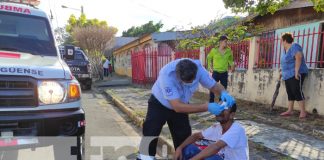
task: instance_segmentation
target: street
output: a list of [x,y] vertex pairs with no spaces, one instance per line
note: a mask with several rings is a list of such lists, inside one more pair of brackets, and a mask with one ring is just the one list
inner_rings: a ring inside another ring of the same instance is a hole
[[[89,160],[91,155],[94,157],[90,159],[115,160],[121,158],[134,159],[136,151],[135,146],[137,145],[139,138],[139,132],[136,132],[136,128],[134,128],[128,123],[127,119],[123,113],[122,113],[108,101],[107,102],[103,95],[95,91],[92,90],[83,92],[82,97],[82,101],[84,109],[86,113],[86,160]],[[38,160],[54,160],[54,154],[53,146],[36,148],[34,152],[30,149],[23,149],[16,151],[0,151],[0,160],[31,160],[29,159]],[[118,145],[113,141],[115,140],[119,142],[119,148],[112,147],[112,145]],[[92,137],[93,147],[90,146],[90,140]],[[123,147],[123,145],[128,145],[132,142],[134,143],[130,146]],[[71,156],[70,159],[76,159],[75,157]],[[106,147],[99,147],[104,146]]]
[[[90,159],[90,155],[100,155],[100,147],[90,147],[90,137],[96,138],[100,137],[108,141],[112,141],[118,139],[123,139],[118,143],[130,144],[130,141],[137,143],[135,140],[139,138],[138,130],[131,125],[126,115],[124,114],[109,101],[106,100],[104,96],[100,93],[93,90],[92,91],[84,92],[82,95],[83,101],[82,99],[83,104],[86,114],[86,122],[87,120],[86,129],[86,159]],[[103,147],[103,160],[115,160],[122,157],[123,155],[127,157],[127,159],[135,159],[135,155],[136,151],[134,147],[129,150],[125,149],[116,148],[108,147]]]

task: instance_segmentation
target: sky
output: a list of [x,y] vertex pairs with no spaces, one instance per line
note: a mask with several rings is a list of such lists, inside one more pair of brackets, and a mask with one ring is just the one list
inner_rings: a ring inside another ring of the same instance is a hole
[[[88,18],[95,18],[107,21],[108,25],[118,28],[117,36],[121,36],[122,32],[133,26],[138,26],[146,23],[151,20],[155,23],[161,21],[164,25],[161,31],[164,31],[176,27],[176,30],[184,30],[188,29],[192,26],[207,24],[212,20],[220,17],[234,15],[230,10],[225,8],[222,0],[41,0],[39,7],[45,11],[50,15],[51,11],[54,18],[52,24],[54,28],[65,26],[70,15],[74,13],[77,17],[81,14],[80,10],[82,5],[84,8],[84,12]],[[70,8],[61,8],[62,4]],[[68,9],[73,8],[75,9]]]

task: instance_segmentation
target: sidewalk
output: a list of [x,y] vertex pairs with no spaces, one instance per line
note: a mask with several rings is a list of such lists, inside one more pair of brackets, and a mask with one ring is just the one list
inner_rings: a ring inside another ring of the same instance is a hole
[[[288,158],[275,152],[278,152],[293,158],[300,159],[313,159],[324,160],[324,141],[318,138],[280,127],[276,127],[266,122],[262,123],[254,121],[256,115],[250,115],[245,111],[241,111],[243,107],[238,109],[237,116],[240,120],[236,120],[243,125],[251,142],[249,143],[250,147],[250,155],[251,159],[286,159]],[[119,101],[132,112],[139,121],[141,121],[145,118],[147,106],[147,101],[151,92],[149,89],[139,88],[132,86],[125,86],[121,87],[115,87],[111,89],[107,89],[106,92],[108,94],[114,99]],[[206,112],[207,113],[191,114],[190,116],[193,132],[200,131],[200,130],[209,126],[215,122],[212,118],[213,116]],[[171,136],[166,124],[163,129],[162,134],[171,144]],[[192,103],[206,102],[194,97]],[[241,105],[238,101],[238,106],[242,106]],[[246,115],[251,118],[246,118]],[[272,153],[269,149],[273,150]]]
[[117,74],[113,73],[111,77],[111,75],[107,76],[109,77],[104,77],[104,80],[96,80],[94,86],[97,87],[105,87],[120,86],[124,86],[131,85],[132,81],[131,82],[131,78],[124,76],[115,75]]

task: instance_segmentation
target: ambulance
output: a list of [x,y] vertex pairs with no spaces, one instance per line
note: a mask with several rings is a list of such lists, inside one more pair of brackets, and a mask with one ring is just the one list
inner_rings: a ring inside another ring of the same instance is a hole
[[48,16],[45,12],[36,7],[40,2],[36,0],[25,0],[5,1],[1,0],[0,3],[0,136],[0,150],[6,148],[25,147],[41,145],[40,137],[75,137],[76,141],[75,147],[70,149],[78,160],[84,159],[85,114],[81,104],[81,91],[79,82],[75,79],[66,63],[61,58],[57,48]]

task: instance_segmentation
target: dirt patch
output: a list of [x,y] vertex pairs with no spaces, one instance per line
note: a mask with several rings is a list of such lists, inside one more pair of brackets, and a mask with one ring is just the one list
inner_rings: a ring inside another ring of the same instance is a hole
[[[287,109],[280,107],[275,107],[276,111],[270,112],[270,108],[269,105],[262,104],[243,100],[236,99],[238,108],[236,115],[236,118],[239,119],[251,120],[257,122],[263,123],[277,127],[291,130],[305,134],[313,136],[321,140],[324,140],[324,117],[317,114],[311,114],[309,113],[307,118],[303,120],[299,120],[299,112],[295,111],[293,116],[287,117],[282,117],[279,115]],[[204,102],[208,101],[209,95],[202,93],[196,93],[194,96],[195,99],[198,99]]]

